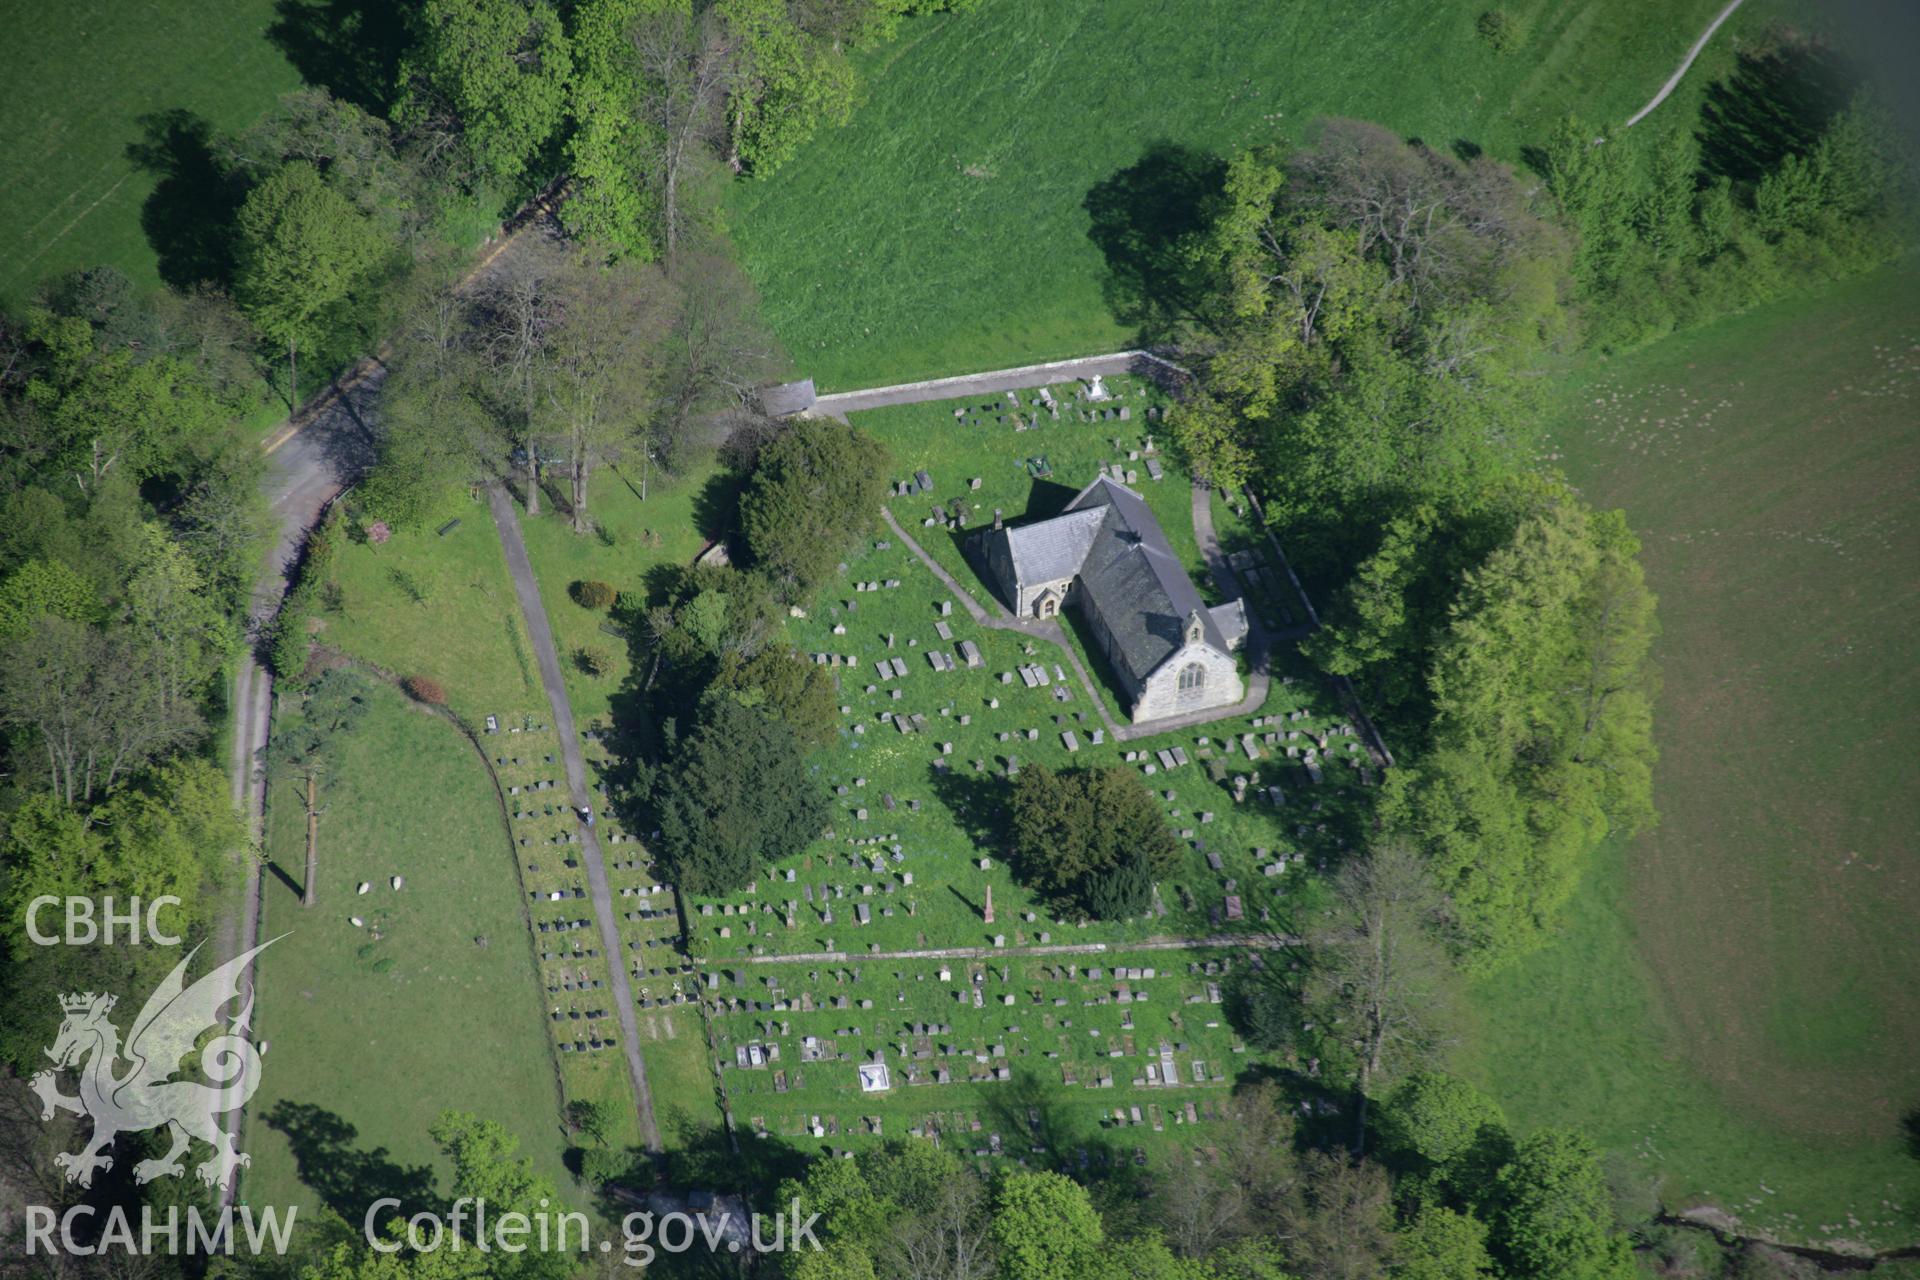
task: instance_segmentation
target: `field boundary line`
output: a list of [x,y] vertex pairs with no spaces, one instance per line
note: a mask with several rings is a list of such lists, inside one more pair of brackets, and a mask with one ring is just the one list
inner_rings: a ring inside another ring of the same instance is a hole
[[1183,378],[1191,376],[1189,370],[1146,348],[1069,358],[1027,365],[818,395],[811,409],[816,414],[832,416],[874,408],[917,403],[996,391],[1015,390],[1083,377],[1114,375],[1142,370],[1144,366]]

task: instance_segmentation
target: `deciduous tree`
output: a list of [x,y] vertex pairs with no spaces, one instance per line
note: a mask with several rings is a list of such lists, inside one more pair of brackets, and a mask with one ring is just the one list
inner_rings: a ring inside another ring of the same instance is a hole
[[1410,842],[1395,839],[1377,843],[1346,862],[1334,878],[1334,908],[1329,923],[1315,934],[1306,999],[1330,1038],[1338,1041],[1354,1060],[1354,1148],[1364,1147],[1368,1103],[1378,1083],[1387,1073],[1432,1048],[1442,1013],[1446,968],[1444,952],[1433,936],[1441,905],[1427,866]]
[[1001,1275],[1008,1280],[1090,1280],[1105,1273],[1107,1245],[1104,1228],[1083,1187],[1063,1175],[1046,1172],[1018,1172],[1003,1176],[993,1195],[992,1231],[999,1253]]
[[401,69],[403,92],[396,114],[403,125],[434,137],[434,150],[458,141],[483,177],[510,187],[520,182],[559,128],[567,109],[567,86],[573,70],[570,43],[557,10],[543,0],[426,0],[413,15],[414,45]]
[[26,734],[33,752],[44,764],[50,789],[69,805],[82,805],[151,761],[191,739],[202,727],[195,707],[166,697],[156,652],[120,629],[106,630],[57,616],[42,616],[0,658],[0,720]]
[[671,301],[655,275],[624,265],[603,266],[575,258],[559,283],[560,321],[547,333],[539,368],[548,428],[540,434],[556,440],[567,458],[572,526],[578,534],[588,531],[589,480],[600,462],[620,457],[625,448],[643,436],[645,423],[653,410],[660,336],[671,318]]
[[1543,1130],[1520,1142],[1512,1161],[1499,1172],[1489,1193],[1493,1211],[1492,1251],[1508,1273],[1553,1280],[1622,1280],[1637,1273],[1627,1239],[1616,1231],[1611,1198],[1592,1143],[1583,1136],[1564,1130]]
[[318,823],[323,810],[319,802],[322,784],[337,764],[342,740],[365,716],[370,689],[364,678],[348,669],[335,669],[322,676],[305,699],[298,722],[277,726],[269,746],[269,765],[297,783],[307,823],[302,905],[311,908],[317,901]]
[[258,331],[284,346],[288,357],[290,406],[298,408],[297,364],[299,347],[315,342],[321,316],[345,300],[372,270],[382,250],[367,217],[324,181],[317,170],[307,161],[292,161],[266,178],[249,193],[236,219],[236,298]]

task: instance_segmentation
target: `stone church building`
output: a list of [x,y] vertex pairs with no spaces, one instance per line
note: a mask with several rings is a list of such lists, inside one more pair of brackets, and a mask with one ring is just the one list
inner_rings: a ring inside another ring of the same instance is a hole
[[1058,516],[1016,527],[996,526],[987,536],[984,551],[988,569],[1005,602],[1021,617],[1052,618],[1067,606],[1077,607],[1131,701],[1130,717],[1135,723],[1235,704],[1245,695],[1232,653],[1245,639],[1249,625],[1241,601],[1207,608],[1141,495],[1103,475],[1081,491]]

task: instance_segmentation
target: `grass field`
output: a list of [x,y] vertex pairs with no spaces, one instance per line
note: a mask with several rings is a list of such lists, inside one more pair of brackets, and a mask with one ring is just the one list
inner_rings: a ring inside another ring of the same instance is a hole
[[[603,956],[596,931],[576,925],[591,918],[583,871],[571,843],[575,822],[564,798],[558,744],[493,523],[484,506],[461,506],[456,528],[402,530],[381,545],[345,540],[334,563],[340,606],[325,614],[324,643],[401,675],[430,675],[446,688],[450,707],[476,729],[506,795],[521,880],[529,893],[540,984],[545,991],[566,1097],[609,1102],[617,1114],[616,1141],[636,1142],[632,1097],[620,1054],[608,1046],[618,1043],[607,993],[609,963],[626,963],[643,1004],[638,1023],[650,1079],[657,1078],[664,1106],[708,1127],[718,1122],[700,1022],[693,1006],[675,1003],[676,991],[690,992],[674,947],[679,931],[671,895],[657,887],[648,858],[610,818],[601,828],[626,956]],[[603,468],[594,486],[595,517],[607,536],[572,534],[561,514],[521,522],[562,658],[581,644],[599,643],[615,659],[615,673],[594,679],[565,662],[576,722],[585,733],[604,723],[610,698],[626,673],[626,642],[599,630],[606,617],[575,605],[566,588],[578,577],[601,577],[638,591],[653,564],[684,562],[701,543],[689,511],[705,471],[679,484],[654,483],[644,504],[612,469]],[[605,761],[598,736],[584,744],[592,775]]]
[[1480,990],[1473,1061],[1523,1124],[1574,1122],[1663,1175],[1673,1201],[1708,1197],[1752,1224],[1798,1240],[1912,1243],[1920,1217],[1902,1119],[1920,1106],[1920,1001],[1913,978],[1920,969],[1920,871],[1911,840],[1920,818],[1912,767],[1920,742],[1912,645],[1920,548],[1910,497],[1920,465],[1920,268],[1912,260],[1807,300],[1781,304],[1586,370],[1568,382],[1556,434],[1557,459],[1597,504],[1624,506],[1645,541],[1649,580],[1661,597],[1658,828],[1596,867],[1556,944]]
[[449,514],[459,515],[460,524],[442,536],[434,527],[398,531],[383,545],[342,539],[332,576],[340,591],[340,607],[324,613],[320,641],[403,676],[430,676],[447,691],[449,706],[475,726],[487,716],[545,704],[495,526],[484,503],[463,504]]
[[216,131],[244,128],[300,82],[299,74],[268,34],[279,7],[274,0],[210,0],[190,7],[78,0],[58,5],[7,5],[9,90],[0,106],[0,304],[14,305],[35,283],[75,267],[111,263],[145,286],[159,283],[158,257],[142,218],[157,183],[173,175],[135,161],[128,149],[150,141],[143,120],[168,111],[183,111]]
[[[917,19],[862,64],[864,100],[847,127],[822,134],[768,181],[735,185],[730,196],[730,224],[770,318],[799,370],[829,388],[875,384],[1117,348],[1135,335],[1125,288],[1111,293],[1108,266],[1090,231],[1119,240],[1154,234],[1204,177],[1204,154],[1296,138],[1319,115],[1358,115],[1446,148],[1462,140],[1509,161],[1568,110],[1600,122],[1623,120],[1662,83],[1716,9],[1719,0],[1519,0],[1502,6],[1518,20],[1520,41],[1499,55],[1474,30],[1483,2],[1285,5],[1239,0],[1173,6],[1146,0],[991,0],[962,16]],[[1671,100],[1640,129],[1691,126],[1703,84],[1730,64],[1733,49],[1786,9],[1789,0],[1756,0],[1732,18]],[[1097,187],[1103,196],[1098,228],[1087,207]]]
[[[576,535],[564,513],[549,506],[538,520],[522,517],[523,536],[537,574],[577,721],[583,726],[607,719],[611,700],[628,674],[629,653],[625,639],[602,628],[609,622],[605,612],[584,609],[571,598],[571,585],[584,578],[609,582],[619,591],[646,594],[646,575],[657,565],[687,565],[705,544],[695,512],[704,485],[712,473],[710,460],[692,460],[680,478],[652,474],[641,500],[640,474],[603,466],[593,475],[588,507],[597,531]],[[573,658],[585,645],[599,648],[611,659],[612,667],[604,676],[589,676]]]
[[[286,934],[262,956],[259,1035],[269,1046],[261,1091],[249,1106],[246,1149],[254,1156],[242,1190],[253,1203],[332,1205],[356,1222],[370,1200],[392,1188],[414,1188],[445,1172],[427,1129],[443,1108],[466,1110],[507,1124],[540,1169],[567,1188],[555,1071],[527,928],[491,782],[458,731],[381,686],[365,719],[351,732],[324,800],[318,905],[303,910],[297,891],[304,853],[304,819],[298,797],[283,783],[270,790],[263,938]],[[388,887],[394,874],[405,877],[400,891]]]

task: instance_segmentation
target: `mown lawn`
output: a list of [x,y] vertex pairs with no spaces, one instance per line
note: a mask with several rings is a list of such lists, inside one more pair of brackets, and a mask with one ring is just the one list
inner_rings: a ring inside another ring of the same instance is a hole
[[493,787],[471,747],[454,728],[382,685],[363,721],[344,739],[339,763],[322,801],[319,903],[304,910],[297,895],[304,854],[304,816],[290,783],[273,782],[269,794],[263,937],[283,936],[262,955],[257,1031],[268,1046],[262,1088],[249,1105],[246,1148],[254,1158],[242,1190],[253,1203],[330,1205],[356,1224],[371,1198],[402,1194],[446,1173],[427,1130],[441,1110],[455,1108],[500,1121],[522,1139],[522,1151],[565,1189],[558,1089],[527,925]]
[[1568,382],[1555,432],[1555,458],[1599,505],[1623,505],[1644,540],[1649,581],[1661,598],[1658,828],[1597,865],[1550,948],[1480,987],[1470,1061],[1524,1125],[1576,1123],[1661,1178],[1671,1201],[1708,1197],[1754,1225],[1796,1239],[1911,1243],[1918,1223],[1904,1120],[1920,1103],[1920,1001],[1915,994],[1920,873],[1910,838],[1920,821],[1911,763],[1920,747],[1912,650],[1920,540],[1909,514],[1920,453],[1920,311],[1913,302],[1920,271],[1911,260],[1812,298],[1780,304],[1582,371]]
[[[909,21],[899,40],[862,60],[863,100],[848,127],[823,133],[769,180],[737,184],[730,193],[730,223],[770,319],[800,371],[833,390],[1114,349],[1132,340],[1137,324],[1092,234],[1147,247],[1188,214],[1192,193],[1206,186],[1207,158],[1256,143],[1293,141],[1320,115],[1360,116],[1444,148],[1469,143],[1509,162],[1569,110],[1600,123],[1623,120],[1657,89],[1716,10],[1719,0],[1516,0],[1505,4],[1521,35],[1511,50],[1497,54],[1474,30],[1483,0],[1441,3],[1287,4],[1240,0],[1174,6],[1149,0],[990,0],[967,14]],[[1692,127],[1700,91],[1790,0],[1757,0],[1731,18],[1675,96],[1640,128]]]
[[[295,68],[267,34],[279,8],[273,0],[212,0],[191,6],[77,0],[62,4],[9,6],[6,94],[0,110],[0,303],[16,305],[35,283],[72,268],[110,263],[144,286],[160,281],[155,239],[175,248],[192,240],[194,213],[211,197],[194,166],[204,157],[187,129],[162,146],[154,164],[137,163],[128,150],[150,141],[144,118],[174,110],[212,131],[242,129],[300,83]],[[155,184],[171,179],[156,201]]]
[[[642,473],[632,468],[601,467],[592,478],[588,508],[595,527],[590,533],[574,533],[567,515],[555,506],[544,507],[540,519],[521,518],[523,536],[539,582],[577,722],[583,727],[609,718],[611,700],[628,674],[630,654],[624,637],[612,632],[606,612],[583,609],[572,597],[572,584],[587,578],[609,582],[619,591],[647,596],[648,574],[659,565],[688,565],[705,544],[699,512],[703,488],[714,473],[709,460],[690,459],[684,473],[676,478],[653,472],[642,490]],[[592,676],[582,669],[575,657],[585,646],[601,650],[612,663],[606,675]]]
[[[342,538],[332,577],[340,590],[339,607],[324,612],[320,641],[404,676],[427,676],[441,683],[452,709],[476,727],[488,716],[539,708],[544,719],[545,699],[495,528],[485,503],[462,502],[431,527],[401,530],[381,545]],[[460,524],[443,535],[435,531],[456,515]]]

